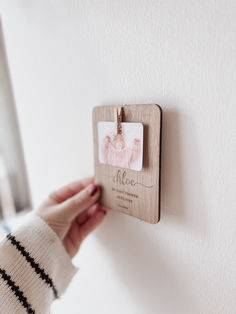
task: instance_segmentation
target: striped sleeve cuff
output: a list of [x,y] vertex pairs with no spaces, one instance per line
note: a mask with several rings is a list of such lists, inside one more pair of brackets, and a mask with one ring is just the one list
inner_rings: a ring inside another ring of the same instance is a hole
[[[14,232],[10,234],[4,239],[0,245],[0,300],[7,306],[19,308],[20,305],[24,310],[22,313],[48,313],[51,302],[56,298],[60,297],[67,287],[77,269],[72,263],[69,256],[65,250],[63,244],[51,228],[38,216],[32,215],[28,221]],[[4,311],[4,313],[21,313],[18,308],[16,312],[12,311]],[[1,300],[1,295],[6,294],[10,297]],[[11,300],[11,304],[6,303],[8,299]]]

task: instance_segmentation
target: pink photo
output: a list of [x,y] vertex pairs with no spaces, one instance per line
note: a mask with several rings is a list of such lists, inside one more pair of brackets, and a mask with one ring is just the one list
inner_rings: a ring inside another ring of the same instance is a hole
[[121,123],[121,131],[118,135],[116,131],[116,126],[114,122],[98,122],[98,138],[99,162],[105,164],[114,166],[138,171],[142,171],[143,147],[143,125],[140,123],[127,123],[125,122]]

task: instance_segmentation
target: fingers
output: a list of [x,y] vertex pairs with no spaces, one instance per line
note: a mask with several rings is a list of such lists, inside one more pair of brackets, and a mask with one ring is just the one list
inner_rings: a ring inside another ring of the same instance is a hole
[[82,190],[90,184],[93,183],[94,179],[93,177],[89,177],[78,181],[75,181],[71,183],[66,185],[55,191],[50,194],[48,200],[49,205],[51,205],[63,202],[69,198],[70,198],[81,191]]
[[85,222],[81,228],[81,232],[83,236],[83,239],[99,225],[103,220],[106,214],[106,212],[99,210],[92,216],[92,217]]
[[107,213],[110,209],[101,205],[97,203],[96,203],[89,208],[85,210],[77,216],[76,220],[79,225],[82,225],[95,214],[98,210],[105,212],[103,213]]
[[82,212],[87,208],[91,207],[98,199],[100,195],[100,192],[99,187],[94,184],[91,184],[85,188],[78,193],[58,205],[58,211],[65,214],[70,220],[73,220],[76,216]]
[[77,252],[81,244],[85,237],[99,225],[103,220],[106,214],[110,209],[103,206],[97,203],[85,210],[74,220],[68,235],[64,241],[64,244],[68,253],[69,253],[70,257],[73,258]]
[[93,205],[89,208],[80,213],[76,218],[76,222],[80,225],[82,225],[84,223],[98,211],[99,205],[98,203],[97,203]]

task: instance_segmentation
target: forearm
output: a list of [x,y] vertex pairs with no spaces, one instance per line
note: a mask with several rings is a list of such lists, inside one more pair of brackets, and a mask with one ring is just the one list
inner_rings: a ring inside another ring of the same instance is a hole
[[62,294],[68,285],[76,270],[63,246],[61,241],[50,227],[40,218],[36,216],[32,216],[32,218],[23,226],[14,232],[10,234],[0,242],[0,301],[1,313],[49,313],[51,302]]

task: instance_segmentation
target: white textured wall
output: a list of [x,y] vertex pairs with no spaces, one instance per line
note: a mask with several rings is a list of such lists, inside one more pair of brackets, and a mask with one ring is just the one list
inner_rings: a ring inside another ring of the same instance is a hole
[[164,117],[162,188],[162,218],[159,224],[151,225],[120,214],[111,213],[99,230],[87,240],[75,262],[81,269],[64,297],[54,305],[53,313],[114,314],[234,314],[236,310],[236,181],[235,167],[236,153],[235,145],[236,137],[236,1],[152,0],[48,1],[2,1],[2,16],[8,54],[33,200],[35,205],[53,188],[73,179],[93,173],[91,118],[92,106],[102,104],[158,103],[163,107]]

